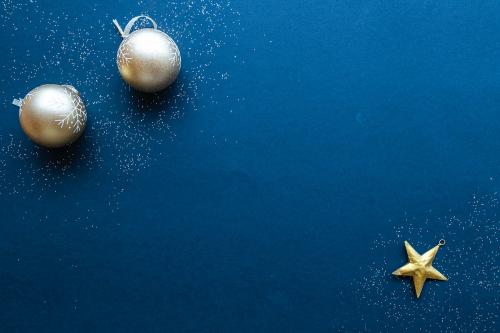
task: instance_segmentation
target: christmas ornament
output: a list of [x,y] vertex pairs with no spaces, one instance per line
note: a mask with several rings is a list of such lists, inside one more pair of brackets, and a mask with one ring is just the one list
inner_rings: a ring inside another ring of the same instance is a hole
[[38,145],[49,148],[56,148],[68,145],[78,139],[85,129],[87,117],[85,106],[78,92],[73,86],[68,85],[46,84],[38,87],[32,90],[22,99],[14,99],[13,104],[19,107],[19,118],[21,126],[26,135]]
[[[181,66],[181,58],[179,49],[173,39],[163,32],[157,29],[157,23],[150,17],[143,15],[132,18],[123,31],[116,19],[112,21],[124,39],[120,45],[117,54],[117,63],[119,71],[123,79],[131,86],[137,90],[150,93],[157,92],[166,88],[175,81],[179,73]],[[152,22],[153,28],[145,28],[130,32],[133,26],[140,18],[144,18]]]
[[445,280],[443,281],[449,280],[431,265],[440,247],[445,244],[445,240],[440,240],[436,246],[421,255],[406,241],[404,242],[409,261],[409,262],[392,273],[393,275],[400,276],[412,276],[417,298],[419,298],[426,279]]

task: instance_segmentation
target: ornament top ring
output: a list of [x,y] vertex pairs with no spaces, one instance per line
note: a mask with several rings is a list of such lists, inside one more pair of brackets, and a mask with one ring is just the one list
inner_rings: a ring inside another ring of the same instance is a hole
[[[180,71],[181,65],[181,57],[179,49],[177,45],[172,38],[163,32],[158,30],[156,22],[151,18],[145,15],[140,15],[131,19],[123,30],[115,18],[113,22],[123,38],[117,53],[117,65],[122,78],[131,86],[137,90],[150,93],[161,91],[173,83],[176,79]],[[131,32],[134,25],[141,18],[149,20],[153,26],[152,28],[143,28]]]
[[44,84],[33,89],[22,99],[14,99],[13,104],[19,107],[19,118],[22,129],[30,139],[39,145],[48,148],[59,148],[70,144],[77,140],[81,135],[86,127],[87,115],[85,106],[78,91],[72,86],[68,85],[48,84]]

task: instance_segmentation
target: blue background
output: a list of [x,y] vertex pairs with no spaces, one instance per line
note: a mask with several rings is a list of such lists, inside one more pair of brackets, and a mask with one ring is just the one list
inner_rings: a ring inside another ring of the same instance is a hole
[[[498,201],[500,154],[500,4],[496,1],[242,1],[73,1],[66,3],[44,0],[22,1],[4,0],[1,8],[0,123],[0,332],[271,332],[402,331],[463,332],[499,330],[500,294]],[[116,17],[122,25],[139,13],[147,13],[178,42],[183,58],[183,70],[175,86],[153,97],[134,92],[121,81],[114,61],[120,39],[111,22]],[[53,152],[35,147],[22,133],[12,101],[42,83],[74,84],[86,102],[89,120],[85,135],[74,146]],[[402,242],[407,238],[421,253],[434,246],[441,237],[448,241],[436,257],[435,266],[451,279],[447,282],[427,282],[420,300],[415,299],[410,280],[394,278],[389,274],[407,261]]]

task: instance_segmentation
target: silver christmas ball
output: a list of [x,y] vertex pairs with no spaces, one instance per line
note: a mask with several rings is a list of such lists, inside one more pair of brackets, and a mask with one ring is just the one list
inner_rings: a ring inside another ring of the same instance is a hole
[[180,71],[181,65],[181,58],[179,48],[171,37],[159,30],[151,28],[143,28],[135,31],[126,36],[119,47],[117,55],[117,63],[119,71],[123,79],[131,86],[137,90],[150,93],[161,91],[173,83],[176,79]]
[[84,130],[86,125],[87,115],[85,106],[78,92],[74,87],[68,85],[46,84],[38,87],[32,90],[21,100],[19,105],[20,109],[19,114],[20,123],[23,130],[28,137],[38,145],[49,148],[56,148],[71,144],[80,137]]

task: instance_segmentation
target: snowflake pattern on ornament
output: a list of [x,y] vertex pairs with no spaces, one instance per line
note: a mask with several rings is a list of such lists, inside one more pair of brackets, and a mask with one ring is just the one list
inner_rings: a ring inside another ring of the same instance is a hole
[[128,38],[121,43],[121,44],[118,50],[117,61],[118,66],[123,65],[127,65],[131,62],[132,58],[129,51]]
[[66,125],[73,129],[73,133],[77,133],[81,131],[86,122],[87,116],[86,117],[85,107],[81,99],[76,96],[72,93],[67,90],[70,88],[67,88],[63,90],[67,98],[61,98],[61,96],[54,97],[52,101],[52,105],[57,109],[61,110],[66,109],[69,107],[72,111],[68,113],[63,111],[61,115],[62,118],[55,120],[61,129]]
[[19,100],[20,103],[19,108],[19,116],[21,116],[24,104],[27,100],[31,100],[39,88],[39,87],[36,88],[27,93],[25,97]]
[[171,53],[172,55],[169,60],[172,66],[174,66],[177,64],[178,64],[180,69],[181,65],[181,58],[180,51],[175,42],[170,36],[166,35],[170,43]]
[[37,91],[38,91],[39,87],[36,87],[36,88],[27,93],[27,95],[22,99],[21,100],[21,106],[19,111],[22,112],[22,107],[27,100],[31,100]]

